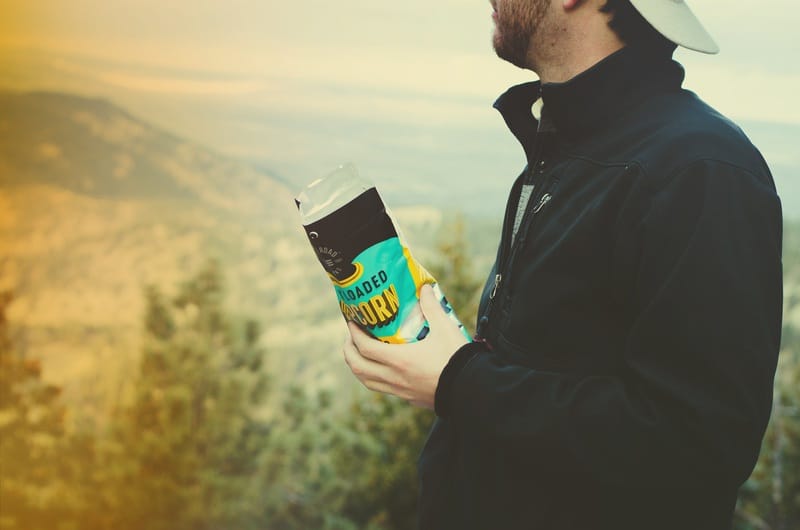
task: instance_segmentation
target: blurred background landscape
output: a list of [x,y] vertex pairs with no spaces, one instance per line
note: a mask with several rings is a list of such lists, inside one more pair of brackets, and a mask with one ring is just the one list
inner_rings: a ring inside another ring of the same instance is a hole
[[[464,322],[474,323],[476,296],[494,256],[505,196],[525,157],[490,105],[499,92],[529,76],[497,60],[491,52],[489,7],[450,0],[429,4],[414,0],[392,5],[306,0],[290,4],[239,0],[230,3],[80,0],[25,3],[0,0],[0,482],[0,528],[261,529],[412,529],[415,521],[415,460],[433,416],[392,399],[371,395],[357,385],[341,359],[340,346],[346,332],[331,288],[300,229],[292,199],[302,186],[348,160],[378,184],[420,260],[435,272]],[[741,491],[736,529],[791,529],[800,526],[800,156],[800,110],[791,104],[800,88],[800,65],[785,59],[799,52],[788,0],[779,0],[767,14],[739,0],[721,15],[705,0],[692,4],[720,42],[724,54],[712,59],[679,51],[689,87],[740,124],[769,161],[785,207],[785,322],[773,417],[756,471]]]

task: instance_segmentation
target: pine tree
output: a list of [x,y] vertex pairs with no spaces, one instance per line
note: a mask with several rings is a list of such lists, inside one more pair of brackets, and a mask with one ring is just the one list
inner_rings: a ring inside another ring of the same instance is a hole
[[784,326],[784,346],[782,350],[775,385],[772,416],[763,443],[758,463],[752,475],[742,489],[737,508],[736,530],[790,530],[800,527],[800,342],[797,333],[789,326]]
[[341,443],[350,449],[349,436],[340,417],[332,411],[332,395],[324,390],[315,394],[293,384],[288,388],[277,416],[273,421],[270,439],[262,462],[260,483],[258,490],[262,492],[262,520],[265,528],[272,530],[298,530],[308,528],[323,530],[356,530],[360,528],[342,512],[342,505],[347,496],[348,482],[335,467],[334,453]]
[[783,326],[779,362],[775,380],[772,416],[762,446],[758,462],[752,475],[741,489],[737,506],[735,524],[736,530],[793,530],[800,527],[800,331],[792,322],[792,317],[800,308],[800,292],[797,287],[800,276],[800,225],[787,222],[784,227],[784,316],[788,317]]
[[298,387],[292,387],[287,394],[279,420],[274,425],[262,471],[262,485],[265,527],[274,530],[415,530],[418,489],[416,462],[433,417],[430,411],[413,407],[396,398],[361,391],[354,397],[350,406],[343,414],[332,411],[331,394],[324,392],[313,395]]
[[65,409],[59,402],[60,388],[42,381],[42,370],[40,361],[14,352],[8,326],[7,311],[13,298],[9,292],[2,292],[0,296],[0,528],[60,528],[70,519],[73,497],[63,474],[64,468],[58,456],[64,445],[65,433]]
[[463,216],[459,214],[443,226],[438,237],[437,249],[440,257],[429,269],[440,284],[445,295],[455,310],[459,319],[473,335],[475,328],[480,292],[483,282],[474,272],[472,264],[469,244],[466,234],[466,223]]
[[432,411],[414,407],[396,398],[377,394],[354,401],[347,415],[344,424],[351,438],[350,443],[337,445],[334,455],[337,474],[349,481],[346,498],[342,504],[342,513],[358,524],[358,528],[373,530],[414,530],[417,526],[418,481],[416,463],[434,417]]
[[211,262],[180,288],[178,295],[169,301],[157,288],[147,289],[143,352],[132,404],[120,411],[113,423],[110,442],[104,446],[98,458],[103,477],[100,482],[110,485],[101,492],[103,513],[95,518],[98,525],[117,528],[164,530],[227,528],[258,528],[256,498],[252,485],[259,459],[267,438],[266,424],[256,416],[268,387],[261,368],[264,353],[258,344],[259,327],[250,320],[236,330],[223,308],[224,291],[221,272],[216,262]]

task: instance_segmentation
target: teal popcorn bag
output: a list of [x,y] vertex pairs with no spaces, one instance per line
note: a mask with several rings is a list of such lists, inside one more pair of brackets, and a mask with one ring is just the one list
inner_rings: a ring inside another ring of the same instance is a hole
[[458,320],[433,276],[413,258],[374,185],[368,180],[360,176],[353,165],[347,164],[307,186],[295,199],[306,234],[317,257],[332,283],[341,312],[346,320],[354,322],[378,339],[388,343],[407,343],[424,339],[430,330],[419,305],[420,291],[423,285],[430,283],[443,308],[469,339],[467,332]]

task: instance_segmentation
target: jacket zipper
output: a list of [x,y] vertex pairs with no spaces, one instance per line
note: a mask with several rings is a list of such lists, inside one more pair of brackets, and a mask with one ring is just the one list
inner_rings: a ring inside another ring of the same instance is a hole
[[[502,281],[502,268],[505,261],[506,250],[509,246],[508,240],[513,229],[513,217],[516,213],[523,185],[529,181],[531,173],[529,164],[518,178],[514,184],[511,191],[504,218],[500,245],[496,262],[496,272],[494,280],[494,284],[485,309],[479,318],[474,340],[484,342],[483,333],[495,298]],[[513,200],[516,195],[516,201]]]
[[[516,211],[519,206],[519,195],[516,202],[516,208],[509,208],[506,213],[503,234],[501,238],[501,248],[498,256],[496,273],[493,287],[485,311],[479,319],[475,340],[486,342],[484,336],[485,328],[491,318],[495,300],[502,285],[504,276],[507,276],[519,248],[523,243],[532,220],[553,197],[547,190],[551,186],[550,181],[546,187],[544,182],[537,182],[536,173],[543,174],[543,169],[545,162],[542,156],[542,141],[538,141],[536,151],[535,163],[533,171],[529,166],[523,178],[523,183],[534,183],[534,194],[530,199],[515,239],[510,245],[509,260],[505,260],[505,249],[509,247],[509,240],[513,229],[510,220],[512,214],[516,215]],[[530,204],[536,204],[534,208],[530,208]]]
[[[478,328],[475,333],[475,340],[486,342],[484,335],[486,326],[491,319],[494,302],[501,290],[501,286],[505,286],[503,279],[508,277],[517,254],[524,243],[533,221],[537,215],[554,196],[549,192],[558,179],[551,177],[544,182],[543,178],[545,162],[543,155],[543,141],[539,141],[536,150],[534,169],[528,168],[523,183],[534,183],[533,195],[530,199],[515,239],[509,246],[508,240],[513,229],[510,223],[511,211],[506,211],[503,234],[501,240],[501,246],[497,261],[497,268],[491,293],[489,293],[489,301],[486,305],[486,309],[478,322]],[[512,209],[514,214],[519,206],[519,198],[517,198],[517,208]],[[530,208],[531,204],[535,204],[534,208]],[[504,251],[510,246],[509,252]],[[540,178],[536,179],[538,173]]]
[[[484,330],[496,296],[502,282],[502,270],[505,260],[506,250],[509,246],[508,239],[513,227],[512,217],[516,212],[522,187],[529,179],[529,166],[525,171],[517,180],[512,190],[506,210],[504,219],[500,245],[496,262],[496,272],[492,289],[485,309],[479,318],[474,340],[478,341],[487,342],[483,336]],[[515,195],[518,199],[513,203],[517,206],[512,208],[512,200]]]

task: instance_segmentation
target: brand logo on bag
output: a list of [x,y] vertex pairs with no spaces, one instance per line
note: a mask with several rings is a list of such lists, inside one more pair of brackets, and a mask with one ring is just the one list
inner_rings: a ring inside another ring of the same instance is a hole
[[315,250],[319,260],[333,282],[338,285],[345,286],[357,281],[363,272],[363,267],[357,263],[352,263],[338,250],[325,246],[316,246]]
[[351,265],[355,268],[353,273],[348,277],[342,280],[337,279],[333,274],[329,273],[329,276],[332,282],[337,286],[342,288],[346,288],[352,285],[360,279],[364,271],[363,264],[356,262]]

